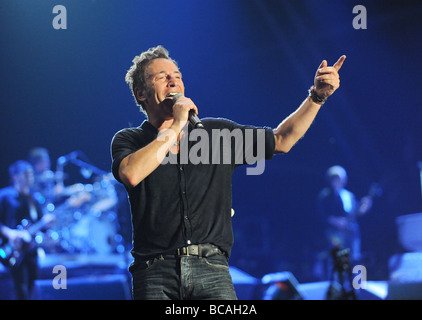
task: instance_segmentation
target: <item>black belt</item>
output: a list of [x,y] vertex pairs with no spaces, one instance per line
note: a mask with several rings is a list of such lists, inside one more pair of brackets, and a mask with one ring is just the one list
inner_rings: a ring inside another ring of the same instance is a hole
[[184,247],[177,248],[174,254],[177,256],[181,257],[188,256],[209,257],[218,254],[223,254],[225,253],[216,246],[211,244],[200,244],[198,245],[191,245]]
[[226,253],[221,250],[217,246],[207,243],[208,244],[191,245],[183,247],[178,248],[172,251],[167,252],[159,255],[147,257],[141,257],[135,252],[137,251],[132,250],[132,254],[134,255],[136,261],[145,262],[156,258],[159,259],[163,259],[167,257],[182,257],[191,256],[206,257],[210,257],[218,254],[223,255],[227,257]]

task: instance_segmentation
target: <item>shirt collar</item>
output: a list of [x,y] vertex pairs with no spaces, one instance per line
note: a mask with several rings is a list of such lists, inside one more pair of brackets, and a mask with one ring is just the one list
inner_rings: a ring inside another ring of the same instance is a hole
[[144,121],[141,125],[141,127],[144,131],[152,133],[157,135],[159,131],[158,130],[157,128],[153,126],[150,122],[147,121],[149,120],[144,120]]

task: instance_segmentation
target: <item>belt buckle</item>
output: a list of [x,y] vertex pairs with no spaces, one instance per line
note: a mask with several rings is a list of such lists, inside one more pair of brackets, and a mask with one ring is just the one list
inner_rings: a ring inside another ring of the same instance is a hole
[[[178,256],[183,257],[188,257],[189,255],[189,247],[183,247],[181,248],[179,248],[177,249],[178,255]],[[186,248],[186,254],[183,253],[183,248],[185,248]],[[182,253],[181,250],[181,249],[182,249]]]

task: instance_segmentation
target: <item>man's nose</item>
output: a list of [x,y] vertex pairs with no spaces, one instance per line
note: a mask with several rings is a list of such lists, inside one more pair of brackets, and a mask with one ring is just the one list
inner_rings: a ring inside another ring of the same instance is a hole
[[175,86],[176,84],[177,79],[175,75],[169,74],[167,76],[168,84],[171,86]]

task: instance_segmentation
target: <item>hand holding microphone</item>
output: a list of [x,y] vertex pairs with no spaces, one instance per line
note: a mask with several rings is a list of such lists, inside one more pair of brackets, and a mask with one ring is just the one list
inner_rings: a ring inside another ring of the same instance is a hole
[[[190,111],[189,109],[189,114],[188,118],[190,123],[192,124],[194,128],[204,128],[204,127],[201,121],[193,109],[191,109]],[[179,93],[174,93],[176,94],[170,94],[172,97],[173,106],[177,101],[177,100],[184,96],[183,95]]]

